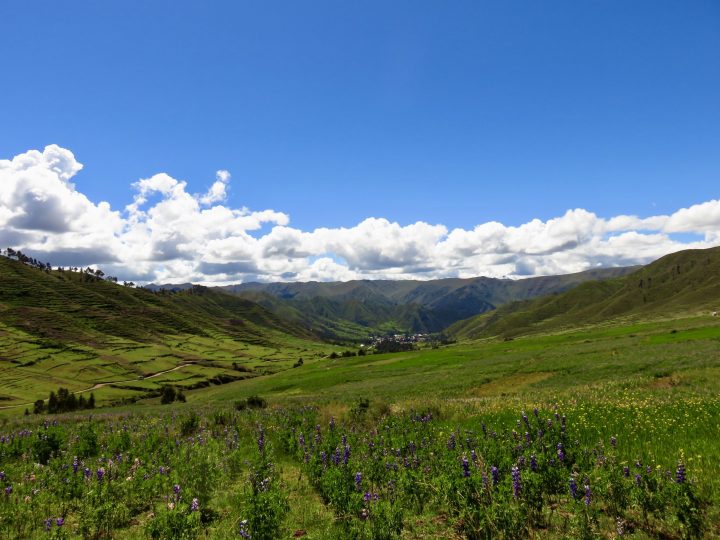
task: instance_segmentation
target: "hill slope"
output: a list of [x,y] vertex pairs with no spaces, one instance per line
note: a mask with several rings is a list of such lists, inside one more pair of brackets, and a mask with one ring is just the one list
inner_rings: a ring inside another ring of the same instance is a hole
[[457,338],[476,338],[492,336],[502,336],[506,337],[540,331],[551,331],[599,322],[627,316],[664,318],[675,315],[717,310],[720,306],[720,248],[711,248],[704,250],[687,250],[668,255],[624,277],[602,281],[586,282],[564,293],[549,296],[526,302],[517,302],[506,305],[491,313],[456,323],[448,331]]
[[[0,256],[0,378],[0,400],[10,403],[23,396],[46,397],[45,390],[62,385],[77,391],[99,383],[126,383],[153,375],[153,382],[134,382],[140,394],[166,381],[189,387],[210,381],[221,382],[289,367],[302,354],[310,355],[325,349],[306,328],[284,320],[255,303],[218,290],[196,287],[177,293],[159,293],[117,285],[80,272],[44,271]],[[165,371],[174,371],[161,378],[157,374]]]

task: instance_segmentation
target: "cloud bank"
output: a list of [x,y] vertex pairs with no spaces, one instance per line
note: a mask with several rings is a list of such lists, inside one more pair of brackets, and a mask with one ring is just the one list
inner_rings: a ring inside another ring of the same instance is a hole
[[[720,200],[712,200],[676,210],[673,214],[644,217],[624,215],[602,218],[584,209],[569,209],[564,215],[545,221],[535,219],[517,227],[496,222],[481,223],[470,230],[448,228],[443,225],[419,222],[403,226],[383,218],[370,217],[350,228],[319,228],[308,232],[291,227],[289,215],[278,211],[228,207],[226,198],[231,179],[229,171],[220,170],[207,193],[189,194],[186,183],[161,173],[133,183],[134,201],[124,209],[113,209],[107,202],[93,203],[70,182],[83,167],[69,150],[51,144],[42,151],[32,150],[0,162],[0,246],[16,248],[54,265],[97,266],[121,279],[142,282],[222,284],[245,281],[321,281],[363,279],[421,279],[482,276],[513,278],[576,272],[602,266],[621,266],[645,263],[676,250],[720,246]],[[269,233],[250,234],[269,225]]]

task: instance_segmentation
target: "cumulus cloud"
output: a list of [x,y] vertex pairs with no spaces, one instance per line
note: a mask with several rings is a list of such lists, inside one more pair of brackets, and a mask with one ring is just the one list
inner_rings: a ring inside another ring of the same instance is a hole
[[[711,200],[678,210],[670,215],[600,217],[585,209],[574,209],[546,221],[534,219],[515,227],[496,222],[481,223],[472,228],[448,230],[444,225],[419,222],[404,225],[379,217],[369,217],[352,227],[326,228],[304,231],[291,226],[288,214],[270,209],[258,211],[227,206],[231,174],[221,169],[205,193],[191,194],[186,183],[162,172],[129,184],[134,193],[133,202],[122,210],[112,209],[108,202],[93,203],[70,182],[83,168],[70,151],[52,144],[42,151],[32,150],[8,160],[0,160],[0,243],[57,265],[101,265],[107,272],[132,281],[227,283],[252,280],[278,280],[423,279],[478,276],[521,277],[575,272],[602,266],[619,266],[645,263],[676,250],[720,245],[720,200]],[[695,233],[699,240],[679,242],[677,233]],[[258,236],[249,234],[266,226],[271,230]]]

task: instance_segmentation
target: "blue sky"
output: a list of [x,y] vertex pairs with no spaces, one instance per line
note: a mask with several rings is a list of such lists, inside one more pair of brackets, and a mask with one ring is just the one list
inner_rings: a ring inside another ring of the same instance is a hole
[[71,150],[84,167],[72,181],[93,203],[108,201],[113,209],[122,210],[136,195],[129,184],[161,172],[186,181],[188,193],[205,193],[221,168],[233,174],[224,203],[231,208],[270,209],[289,215],[291,225],[302,231],[355,226],[367,218],[382,218],[405,227],[418,221],[469,230],[489,220],[516,227],[537,218],[544,221],[579,207],[606,219],[619,215],[660,216],[717,198],[720,168],[720,6],[716,1],[674,2],[659,1],[433,2],[415,0],[386,2],[92,1],[57,2],[24,0],[4,2],[0,9],[0,159],[52,144]]

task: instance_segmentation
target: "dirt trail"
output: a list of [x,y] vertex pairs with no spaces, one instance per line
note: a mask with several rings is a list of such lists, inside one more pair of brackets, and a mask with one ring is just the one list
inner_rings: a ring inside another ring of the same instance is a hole
[[[93,391],[108,385],[130,382],[136,382],[139,380],[145,380],[157,377],[180,369],[196,363],[197,362],[192,361],[190,362],[186,362],[170,369],[158,372],[145,376],[141,379],[137,378],[114,381],[111,381],[96,383],[91,387],[73,392],[75,395]],[[0,406],[0,410],[32,405],[35,403],[23,403],[19,404],[4,406]]]

